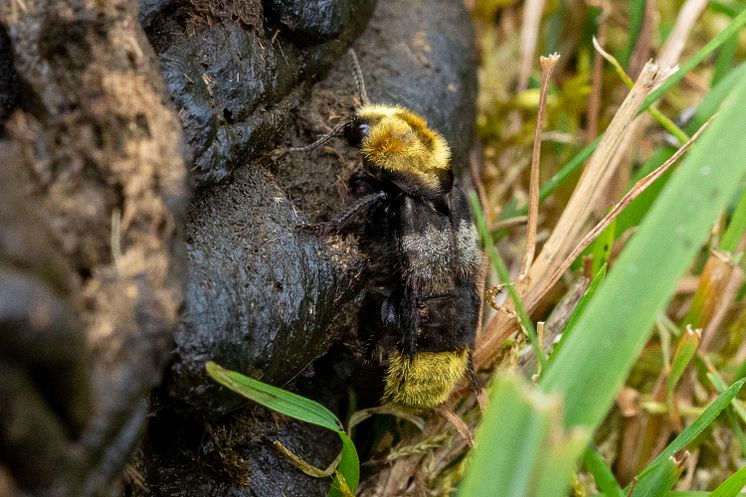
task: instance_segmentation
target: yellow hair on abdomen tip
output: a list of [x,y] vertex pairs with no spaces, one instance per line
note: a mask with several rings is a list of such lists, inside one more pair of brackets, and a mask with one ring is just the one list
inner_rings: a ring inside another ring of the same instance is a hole
[[442,352],[426,352],[418,353],[410,357],[394,351],[389,358],[389,364],[387,369],[383,400],[403,408],[417,411],[432,408],[441,404],[447,400],[451,392],[467,370],[468,364],[468,350]]

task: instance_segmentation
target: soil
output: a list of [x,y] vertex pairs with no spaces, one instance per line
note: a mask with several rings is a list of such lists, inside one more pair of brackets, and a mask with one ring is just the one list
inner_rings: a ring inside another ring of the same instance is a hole
[[[289,152],[287,147],[307,144],[352,112],[357,98],[346,49],[354,42],[371,100],[406,106],[424,115],[451,143],[456,170],[463,172],[472,139],[476,85],[473,37],[468,15],[460,3],[444,0],[381,1],[371,17],[375,2],[319,2],[315,11],[286,0],[259,1],[142,0],[139,13],[134,2],[25,1],[25,11],[1,6],[0,67],[15,68],[0,79],[0,122],[7,118],[0,154],[4,166],[0,186],[0,216],[4,236],[0,236],[0,302],[20,303],[12,313],[0,304],[0,377],[8,379],[1,390],[0,427],[0,489],[20,488],[44,496],[83,496],[122,492],[119,476],[126,464],[124,493],[132,495],[324,496],[331,482],[304,476],[272,447],[277,439],[308,461],[323,468],[338,454],[337,436],[275,415],[217,387],[203,372],[207,359],[317,399],[343,418],[346,414],[348,361],[354,356],[355,317],[362,287],[359,276],[366,264],[354,235],[319,237],[298,229],[302,224],[330,218],[349,201],[346,179],[359,165],[359,157],[339,140],[310,153]],[[11,440],[13,414],[20,412],[40,426],[54,426],[44,446],[28,427],[19,438]],[[39,342],[8,345],[13,330],[36,329]],[[40,301],[55,312],[51,321],[38,312]],[[60,401],[50,394],[58,385],[70,394]],[[60,351],[58,355],[40,353],[44,346]],[[42,464],[47,478],[35,478]]]

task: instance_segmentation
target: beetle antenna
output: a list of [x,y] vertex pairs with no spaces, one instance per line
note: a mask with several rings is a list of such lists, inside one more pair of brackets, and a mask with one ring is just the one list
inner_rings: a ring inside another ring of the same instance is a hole
[[356,53],[351,47],[348,51],[352,59],[353,70],[353,74],[358,93],[360,98],[363,105],[366,105],[370,103],[367,94],[366,90],[363,76]]
[[315,149],[331,140],[333,138],[340,135],[344,127],[348,125],[350,121],[343,121],[335,126],[330,132],[320,137],[315,141],[311,144],[300,147],[289,147],[288,150],[292,152],[309,151]]

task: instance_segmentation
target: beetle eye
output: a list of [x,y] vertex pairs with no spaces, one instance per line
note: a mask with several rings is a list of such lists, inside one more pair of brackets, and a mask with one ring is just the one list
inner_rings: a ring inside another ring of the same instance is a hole
[[354,147],[359,148],[363,139],[370,133],[370,125],[354,120],[344,128],[344,134],[349,144]]

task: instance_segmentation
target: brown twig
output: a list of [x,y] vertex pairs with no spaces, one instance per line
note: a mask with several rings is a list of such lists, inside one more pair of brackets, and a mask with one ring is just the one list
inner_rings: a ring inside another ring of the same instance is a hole
[[534,257],[536,246],[536,238],[538,223],[539,190],[540,176],[540,156],[542,136],[546,119],[546,105],[549,82],[554,68],[560,57],[557,52],[547,57],[540,57],[541,75],[541,91],[533,147],[530,180],[526,249],[521,266],[520,279],[526,278]]

